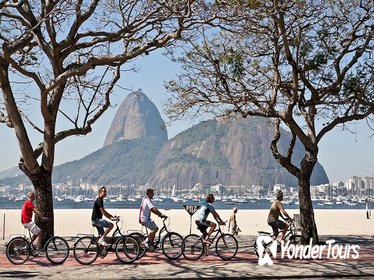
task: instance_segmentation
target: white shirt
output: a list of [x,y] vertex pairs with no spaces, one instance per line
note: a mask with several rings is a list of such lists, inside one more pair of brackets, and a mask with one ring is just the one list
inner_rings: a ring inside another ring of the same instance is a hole
[[151,209],[155,207],[154,206],[151,200],[147,195],[143,200],[142,203],[141,207],[140,220],[142,223],[148,221],[150,218],[151,213]]

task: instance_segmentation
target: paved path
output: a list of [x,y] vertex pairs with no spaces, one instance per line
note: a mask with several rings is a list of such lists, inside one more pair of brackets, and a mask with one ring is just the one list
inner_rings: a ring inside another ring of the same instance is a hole
[[239,252],[233,261],[222,261],[214,253],[197,261],[193,262],[181,258],[175,261],[168,260],[160,252],[149,253],[143,258],[132,264],[124,265],[117,261],[114,253],[109,253],[105,259],[97,259],[94,264],[87,266],[79,265],[71,255],[63,265],[51,265],[45,257],[30,258],[25,264],[18,266],[12,265],[7,259],[4,252],[4,241],[0,241],[0,279],[46,279],[50,280],[57,279],[176,279],[194,279],[198,278],[225,279],[229,278],[266,279],[282,278],[287,279],[303,277],[317,279],[327,278],[332,279],[352,279],[374,279],[374,241],[373,236],[353,236],[333,237],[322,236],[320,240],[335,239],[337,245],[360,245],[358,259],[351,259],[336,260],[324,258],[319,260],[275,259],[273,265],[258,266],[258,257],[253,253],[252,246],[255,236],[239,236]]

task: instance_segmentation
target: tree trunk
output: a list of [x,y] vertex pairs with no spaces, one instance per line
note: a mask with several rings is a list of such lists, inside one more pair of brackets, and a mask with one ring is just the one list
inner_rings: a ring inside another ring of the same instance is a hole
[[54,220],[53,203],[53,199],[51,173],[47,171],[43,168],[39,168],[38,172],[35,174],[30,176],[30,180],[32,181],[35,191],[36,199],[36,205],[37,209],[41,212],[44,217],[48,218],[48,221],[44,222],[38,217],[36,219],[36,223],[40,226],[42,230],[54,236]]
[[301,164],[301,167],[298,179],[299,187],[299,204],[301,223],[301,232],[303,236],[307,238],[307,240],[313,239],[313,244],[318,244],[319,240],[318,239],[318,234],[314,215],[314,211],[311,198],[310,189],[310,180],[315,163],[308,161],[304,159]]

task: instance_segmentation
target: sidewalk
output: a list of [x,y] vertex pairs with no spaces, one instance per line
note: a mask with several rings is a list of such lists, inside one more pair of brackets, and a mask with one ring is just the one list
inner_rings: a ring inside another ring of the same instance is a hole
[[343,278],[368,279],[374,279],[374,241],[373,236],[343,236],[339,237],[327,236],[321,236],[319,240],[324,241],[335,238],[337,245],[348,244],[360,246],[358,259],[329,259],[323,258],[319,260],[280,259],[273,259],[274,265],[259,266],[257,257],[253,252],[252,246],[256,236],[242,236],[238,237],[239,243],[239,250],[237,256],[231,261],[223,261],[216,256],[215,252],[211,249],[211,255],[194,262],[186,260],[182,257],[178,260],[174,261],[167,260],[161,252],[147,253],[145,257],[132,264],[125,265],[120,263],[116,260],[115,253],[109,253],[105,259],[97,259],[91,266],[84,266],[77,263],[71,253],[67,261],[62,265],[57,266],[50,264],[45,257],[30,258],[25,264],[18,266],[13,265],[8,261],[4,252],[4,241],[0,239],[0,279],[18,279],[22,278],[51,280],[58,279],[166,279],[194,279],[198,278],[213,279],[233,279],[237,278],[246,279],[259,279],[322,278],[339,279]]

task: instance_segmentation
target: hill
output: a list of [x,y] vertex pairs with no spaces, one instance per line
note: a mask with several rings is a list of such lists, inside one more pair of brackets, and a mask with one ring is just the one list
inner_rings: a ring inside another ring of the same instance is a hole
[[[119,107],[106,137],[104,147],[80,159],[54,167],[53,183],[67,183],[77,185],[81,182],[110,185],[118,184],[139,186],[148,183],[155,188],[169,188],[174,185],[178,188],[188,188],[198,183],[205,185],[214,185],[218,183],[226,185],[254,185],[271,186],[275,184],[284,184],[288,186],[297,186],[297,180],[275,161],[270,149],[270,145],[274,132],[273,126],[267,118],[251,117],[246,119],[210,120],[202,122],[168,140],[165,125],[155,105],[149,100],[145,94],[140,91],[128,96]],[[328,183],[328,178],[322,166],[317,163],[310,183],[315,184]],[[304,147],[297,142],[293,154],[294,165],[298,165],[304,154]],[[282,135],[279,147],[281,151],[286,151],[291,135],[287,130],[281,130]],[[0,183],[16,185],[22,182],[29,183],[24,175],[3,179]],[[4,175],[11,174],[3,172]]]

